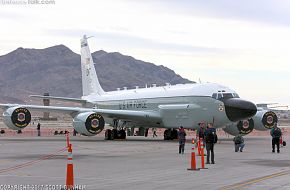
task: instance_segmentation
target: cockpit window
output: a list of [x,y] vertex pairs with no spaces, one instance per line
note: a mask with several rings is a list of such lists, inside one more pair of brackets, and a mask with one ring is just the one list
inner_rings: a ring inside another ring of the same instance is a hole
[[223,98],[228,99],[229,98],[233,98],[234,97],[232,93],[223,93]]
[[239,95],[237,93],[233,93],[234,98],[239,98]]
[[214,93],[212,94],[212,98],[216,99],[220,99],[222,98],[226,99],[231,98],[239,98],[239,95],[235,93],[226,93],[223,91],[218,91],[218,93]]

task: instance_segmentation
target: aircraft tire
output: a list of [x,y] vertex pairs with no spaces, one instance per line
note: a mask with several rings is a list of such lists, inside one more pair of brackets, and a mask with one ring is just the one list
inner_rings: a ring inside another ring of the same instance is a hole
[[178,139],[178,133],[176,129],[173,129],[171,132],[170,138],[172,139],[170,140]]
[[164,140],[171,140],[171,130],[167,129],[164,131]]
[[126,139],[126,134],[125,130],[120,130],[121,138],[122,139]]
[[110,129],[107,129],[105,132],[105,140],[111,140],[111,135],[112,133]]
[[149,128],[146,128],[145,131],[145,135],[143,136],[148,137],[148,134]]
[[111,140],[117,139],[118,137],[118,133],[117,129],[113,129],[111,132]]

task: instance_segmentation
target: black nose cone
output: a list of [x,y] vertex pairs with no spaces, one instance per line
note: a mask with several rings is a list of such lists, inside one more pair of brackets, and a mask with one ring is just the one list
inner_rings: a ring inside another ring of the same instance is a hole
[[247,119],[255,115],[257,111],[257,108],[255,104],[251,102],[237,98],[229,98],[231,99],[226,99],[222,100],[225,106],[225,108],[226,114],[230,121],[236,122],[242,120]]

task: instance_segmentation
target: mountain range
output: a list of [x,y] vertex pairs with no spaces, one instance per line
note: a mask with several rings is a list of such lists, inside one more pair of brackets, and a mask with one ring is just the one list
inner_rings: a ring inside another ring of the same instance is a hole
[[[19,48],[5,55],[0,56],[0,102],[4,103],[8,102],[13,103],[23,103],[24,100],[27,100],[29,95],[34,94],[42,94],[48,92],[54,96],[60,96],[80,98],[82,94],[81,79],[80,55],[75,53],[67,47],[63,45],[57,45],[43,49],[35,49]],[[92,55],[99,80],[102,86],[105,91],[115,90],[117,88],[128,87],[128,89],[138,86],[143,87],[147,84],[150,85],[155,84],[158,86],[167,83],[175,84],[182,83],[191,83],[193,82],[183,78],[172,70],[161,65],[158,66],[151,63],[138,60],[130,56],[123,55],[117,52],[109,53],[102,50],[93,53]]]

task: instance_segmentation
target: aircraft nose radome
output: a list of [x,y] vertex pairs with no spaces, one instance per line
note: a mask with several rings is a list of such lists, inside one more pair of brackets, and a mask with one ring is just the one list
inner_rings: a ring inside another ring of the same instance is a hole
[[237,122],[237,121],[247,119],[255,115],[257,111],[257,108],[255,104],[249,101],[244,100],[237,98],[232,98],[223,100],[225,106],[226,114],[230,121]]

